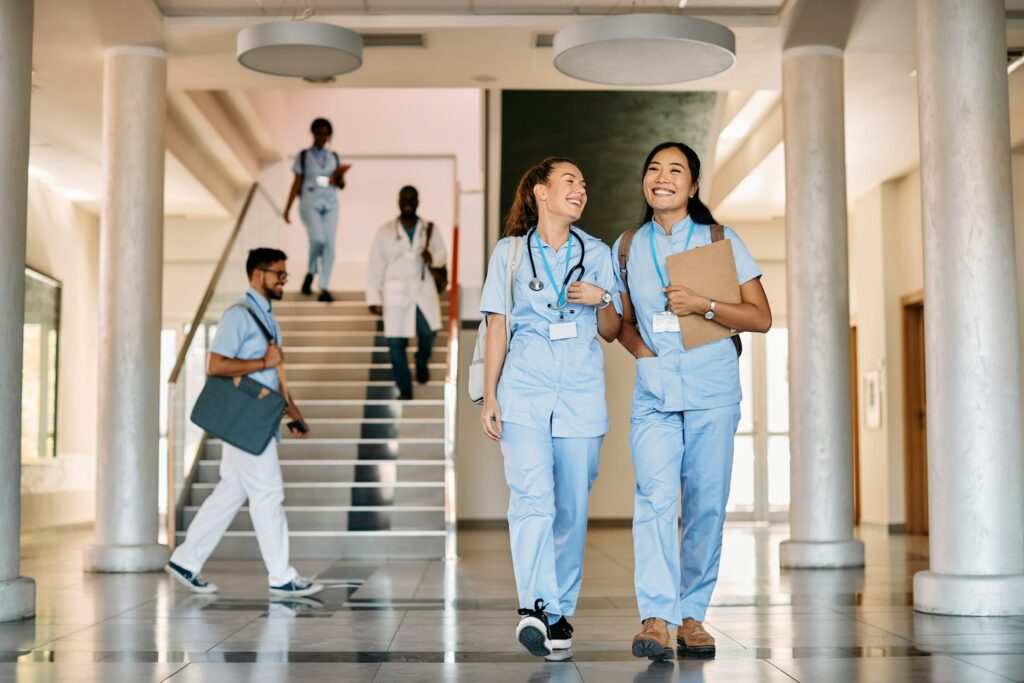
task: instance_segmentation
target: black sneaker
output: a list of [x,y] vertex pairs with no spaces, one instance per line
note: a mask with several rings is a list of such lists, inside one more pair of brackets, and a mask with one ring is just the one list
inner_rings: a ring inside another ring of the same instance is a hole
[[322,290],[317,298],[321,302],[330,303],[334,302],[334,298],[328,290]]
[[426,384],[430,379],[430,375],[429,368],[425,365],[421,366],[417,364],[416,373],[416,382],[420,384]]
[[202,579],[199,574],[195,574],[172,562],[168,562],[164,567],[164,571],[171,576],[178,582],[186,587],[193,592],[206,594],[218,592],[218,588],[215,584],[209,583]]
[[572,648],[572,638],[573,628],[564,616],[549,627],[551,645],[554,650],[566,650]]
[[271,586],[268,591],[272,597],[281,598],[295,598],[309,596],[318,593],[323,590],[324,586],[301,577],[297,577],[288,583],[280,586]]
[[410,387],[399,390],[399,397],[398,395],[399,400],[413,400],[412,388]]
[[525,608],[518,610],[518,614],[523,617],[519,622],[516,629],[517,640],[533,655],[545,657],[551,654],[553,650],[547,616],[544,610],[545,606],[542,600],[536,599],[533,609]]
[[314,273],[307,273],[303,281],[301,289],[301,293],[306,296],[312,296],[312,284],[314,277]]

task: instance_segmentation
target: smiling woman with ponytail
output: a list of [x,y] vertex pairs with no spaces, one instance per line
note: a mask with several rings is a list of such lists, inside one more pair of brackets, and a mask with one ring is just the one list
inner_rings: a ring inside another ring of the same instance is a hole
[[[516,638],[532,655],[543,656],[572,645],[572,628],[566,618],[573,615],[581,586],[589,491],[597,476],[600,447],[609,424],[605,399],[603,353],[598,335],[611,343],[619,332],[620,311],[609,247],[575,226],[587,202],[586,184],[579,168],[565,157],[550,157],[529,168],[519,181],[504,233],[491,255],[479,309],[488,319],[484,358],[484,402],[481,418],[484,434],[500,443],[510,495],[508,515],[512,557],[520,608]],[[511,310],[506,299],[506,280],[514,253],[521,256],[511,284]],[[506,339],[506,315],[511,333],[510,344]]]
[[[669,626],[679,626],[676,642],[681,652],[701,656],[713,656],[716,642],[702,625],[717,577],[741,395],[737,349],[728,338],[693,348],[684,348],[677,316],[700,315],[733,330],[765,332],[771,327],[771,312],[760,280],[761,272],[738,235],[729,228],[722,228],[699,197],[700,161],[693,149],[677,141],[657,145],[645,159],[641,177],[644,208],[641,224],[620,237],[612,253],[625,252],[627,273],[617,279],[625,311],[618,341],[637,359],[630,440],[637,485],[634,518],[635,587],[643,627],[631,643],[634,656],[661,660],[673,654]],[[667,256],[712,243],[717,237],[731,242],[742,302],[737,304],[714,302],[687,288],[667,282]],[[682,503],[682,552],[678,534],[681,481],[686,488]]]

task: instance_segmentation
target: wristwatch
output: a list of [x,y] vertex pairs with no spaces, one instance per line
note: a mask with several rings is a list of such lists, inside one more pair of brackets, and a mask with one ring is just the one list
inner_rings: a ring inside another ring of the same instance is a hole
[[710,307],[708,311],[704,315],[705,319],[710,320],[714,320],[716,313],[716,303],[714,300],[710,300]]
[[601,298],[601,304],[598,305],[598,309],[602,309],[606,307],[610,304],[612,300],[612,296],[610,292],[605,291]]

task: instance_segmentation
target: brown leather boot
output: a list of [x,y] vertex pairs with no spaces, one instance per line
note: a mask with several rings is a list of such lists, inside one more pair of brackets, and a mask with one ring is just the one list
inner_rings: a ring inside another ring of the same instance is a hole
[[671,643],[668,625],[664,619],[654,617],[643,620],[643,629],[632,640],[632,654],[636,657],[646,657],[652,660],[657,661],[673,658],[674,654]]
[[692,656],[711,657],[715,656],[715,639],[704,628],[702,623],[688,617],[677,630],[677,644],[683,654]]

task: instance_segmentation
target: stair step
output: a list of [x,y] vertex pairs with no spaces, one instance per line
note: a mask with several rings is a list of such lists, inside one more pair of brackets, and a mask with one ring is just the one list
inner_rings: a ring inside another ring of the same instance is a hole
[[[351,505],[355,502],[360,504],[427,505],[442,505],[444,501],[444,482],[286,482],[284,486],[285,502],[289,505]],[[212,491],[215,484],[209,482],[193,483],[190,490],[188,504],[194,506],[202,504]]]
[[[278,444],[278,453],[280,461],[312,459],[369,459],[392,460],[400,459],[411,460],[434,460],[443,458],[444,441],[440,438],[376,439],[286,439]],[[204,460],[219,460],[223,443],[219,440],[208,440],[204,450]]]
[[[363,399],[312,399],[302,401],[300,405],[303,415],[308,418],[358,418],[363,417],[385,419],[401,418],[399,417],[444,419],[444,404],[442,399],[414,399],[410,401],[400,401],[392,399]],[[381,388],[393,396],[397,393],[393,387]]]
[[[387,483],[412,481],[429,482],[444,482],[444,461],[435,459],[424,460],[350,459],[323,458],[297,459],[281,459],[280,464],[284,481],[300,483],[309,481],[339,483],[370,481]],[[198,483],[216,483],[221,478],[219,473],[221,461],[216,459],[204,459],[199,462],[197,477]]]
[[[285,345],[284,350],[289,369],[295,363],[364,364],[389,360],[389,350],[386,345],[372,346],[355,345],[351,346],[338,345],[316,346],[303,346]],[[435,345],[428,363],[444,365],[446,358],[446,351],[443,346]],[[406,351],[411,365],[413,361],[416,348],[412,347]]]
[[[380,531],[384,530],[405,531],[415,530],[426,531],[444,530],[444,506],[284,506],[290,532],[332,531]],[[243,506],[232,522],[228,531],[253,531],[248,505]],[[189,506],[183,509],[184,529],[190,525],[198,510],[199,506]]]
[[[318,438],[334,439],[341,438],[349,439],[368,438],[390,439],[431,438],[443,439],[444,425],[443,419],[428,418],[396,420],[384,418],[307,418],[307,422],[311,427],[313,435]],[[286,418],[282,422],[287,422],[291,418]]]
[[[342,532],[331,535],[289,534],[290,556],[295,559],[364,560],[395,560],[436,559],[444,557],[445,547],[444,532],[407,531],[403,532]],[[214,558],[260,559],[261,555],[253,532],[229,532],[218,545]],[[178,532],[177,537],[179,542],[184,539],[184,532]]]
[[[386,342],[382,332],[362,331],[323,331],[316,330],[312,331],[291,331],[284,338],[286,350],[291,347],[316,346],[334,347],[359,346],[386,347]],[[442,328],[435,338],[435,348],[444,350],[447,344],[447,328]],[[418,346],[415,336],[409,340],[409,349],[413,350]]]
[[[380,383],[369,384],[365,382],[348,384],[337,381],[289,383],[289,388],[298,405],[305,411],[305,407],[310,400],[351,399],[365,399],[369,396],[397,397],[398,391],[393,382],[381,379]],[[426,385],[414,385],[413,393],[417,398],[426,399],[443,399],[444,393],[444,383],[436,381]]]
[[[279,316],[342,314],[371,316],[381,318],[369,312],[368,305],[365,301],[345,300],[339,300],[332,303],[325,303],[314,300],[298,301],[288,300],[274,303],[274,315]],[[441,312],[444,317],[448,310],[448,302],[444,300],[441,304]]]

